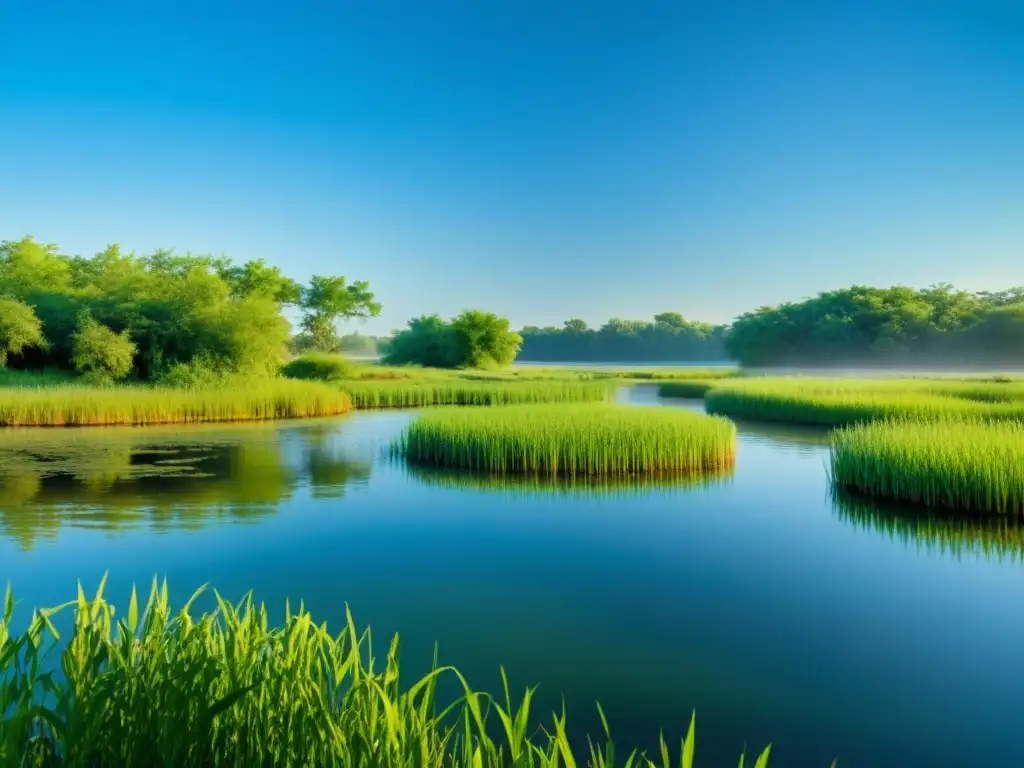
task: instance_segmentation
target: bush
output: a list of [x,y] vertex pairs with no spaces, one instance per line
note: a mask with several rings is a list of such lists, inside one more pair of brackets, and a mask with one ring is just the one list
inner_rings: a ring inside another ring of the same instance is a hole
[[510,330],[508,320],[492,313],[469,309],[448,323],[435,314],[409,320],[408,328],[394,335],[385,363],[395,365],[415,364],[429,367],[450,368],[485,368],[507,366],[514,360],[522,341],[522,336]]
[[130,339],[128,331],[124,331],[120,334],[97,322],[87,313],[82,313],[72,340],[72,360],[77,370],[97,382],[105,380],[115,381],[126,377],[132,370],[136,346]]
[[9,354],[20,354],[24,348],[32,346],[41,346],[45,343],[42,331],[42,324],[32,307],[22,302],[10,299],[0,299],[0,368],[5,366]]
[[329,381],[336,381],[352,378],[355,373],[355,366],[340,356],[328,354],[309,353],[290,362],[281,368],[281,374],[289,378],[298,379]]

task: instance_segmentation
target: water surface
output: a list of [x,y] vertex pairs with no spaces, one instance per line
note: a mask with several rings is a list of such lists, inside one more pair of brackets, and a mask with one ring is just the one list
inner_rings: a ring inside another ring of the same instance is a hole
[[[372,625],[382,653],[388,633],[402,631],[404,664],[424,668],[437,640],[442,662],[458,664],[477,687],[496,690],[500,663],[516,686],[541,683],[539,707],[560,708],[563,693],[572,723],[579,731],[599,729],[593,701],[601,700],[619,744],[655,745],[659,728],[680,736],[694,708],[698,714],[698,766],[732,765],[745,743],[753,749],[772,741],[775,766],[826,766],[836,756],[842,766],[971,766],[1019,764],[1024,744],[1014,708],[1024,694],[1024,672],[1016,657],[1024,642],[1022,540],[1013,529],[996,529],[831,498],[826,482],[827,437],[817,430],[740,423],[736,470],[731,476],[683,486],[550,487],[507,483],[495,486],[470,477],[411,471],[386,459],[384,449],[413,415],[409,412],[362,412],[336,419],[259,425],[77,430],[12,430],[0,433],[0,580],[10,580],[25,606],[55,604],[69,598],[78,578],[88,587],[109,570],[111,598],[124,601],[132,585],[166,575],[179,599],[207,581],[234,598],[249,590],[279,609],[289,596],[338,627],[347,602],[359,623]],[[657,399],[655,387],[636,387],[621,396],[639,405],[700,406]]]

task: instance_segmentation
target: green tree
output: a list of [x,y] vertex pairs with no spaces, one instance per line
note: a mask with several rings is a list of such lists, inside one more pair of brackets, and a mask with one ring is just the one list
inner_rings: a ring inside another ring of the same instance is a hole
[[385,362],[394,365],[403,365],[414,364],[432,367],[449,368],[457,367],[461,364],[460,347],[450,324],[446,323],[440,316],[436,314],[409,319],[407,328],[396,333],[392,339]]
[[304,311],[300,326],[311,338],[314,348],[327,352],[335,351],[338,345],[337,320],[380,315],[380,304],[376,302],[367,282],[357,281],[349,284],[344,277],[312,276],[309,285],[302,290],[300,307]]
[[131,340],[128,331],[118,333],[99,323],[86,311],[81,314],[72,342],[73,363],[78,371],[98,380],[114,381],[125,378],[132,370],[136,346]]
[[219,275],[230,287],[231,295],[236,298],[243,298],[255,295],[262,295],[270,298],[282,305],[297,305],[302,299],[302,288],[299,283],[283,274],[279,267],[267,265],[265,261],[260,259],[237,266],[228,263],[220,266],[218,270]]
[[13,299],[0,299],[0,368],[5,367],[10,354],[18,355],[27,347],[45,345],[45,340],[42,331],[42,324],[31,306]]
[[522,336],[511,330],[508,319],[489,312],[478,310],[466,310],[452,321],[451,326],[454,332],[460,355],[460,367],[481,368],[496,366],[507,366],[513,362],[523,341]]

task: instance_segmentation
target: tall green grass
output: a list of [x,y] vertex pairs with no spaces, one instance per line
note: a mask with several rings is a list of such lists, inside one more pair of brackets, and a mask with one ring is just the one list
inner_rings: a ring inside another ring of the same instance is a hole
[[940,379],[818,379],[791,377],[781,378],[746,379],[714,386],[704,395],[707,412],[742,418],[833,426],[897,418],[930,419],[962,417],[992,420],[1024,420],[1024,383],[944,380]]
[[239,379],[213,387],[179,388],[137,386],[93,387],[74,385],[0,390],[0,426],[96,426],[282,419],[339,414],[351,409],[350,397],[334,387],[316,382],[304,382],[282,379]]
[[838,430],[832,434],[831,477],[836,487],[868,495],[957,510],[1016,516],[1024,515],[1024,422],[989,422],[960,418],[920,422],[897,420],[858,425]]
[[413,463],[496,474],[515,473],[557,476],[620,476],[654,474],[682,474],[715,470],[733,465],[736,429],[730,421],[676,409],[587,404],[550,406],[512,407],[495,410],[460,409],[431,411],[410,424],[392,450]]
[[488,406],[521,403],[562,403],[604,401],[610,398],[614,387],[604,382],[564,381],[525,381],[453,380],[447,381],[359,381],[342,383],[341,388],[350,396],[356,408],[389,408],[420,407],[436,405],[481,405]]
[[[660,755],[652,759],[637,752],[616,754],[603,713],[605,737],[582,752],[570,741],[564,712],[539,729],[531,715],[532,687],[514,699],[503,673],[504,689],[500,698],[476,692],[456,669],[437,666],[424,677],[404,683],[399,663],[398,637],[392,638],[384,665],[374,664],[370,631],[358,632],[349,614],[346,626],[334,636],[301,606],[294,612],[287,608],[283,626],[271,626],[266,608],[247,597],[234,606],[217,595],[217,610],[197,615],[191,609],[198,592],[178,610],[171,606],[166,582],[159,588],[155,580],[147,602],[140,606],[134,589],[126,609],[118,610],[103,597],[103,583],[92,600],[79,587],[77,599],[57,608],[37,611],[25,633],[15,634],[11,626],[14,602],[8,587],[0,627],[0,765],[25,767],[147,768],[153,766],[286,766],[354,768],[567,768],[586,763],[597,768],[670,768],[692,768],[695,748],[693,720],[676,758],[662,739]],[[57,645],[56,614],[73,609],[74,627],[63,650]],[[439,699],[438,686],[444,677],[456,680],[462,694],[451,704]],[[768,766],[770,746],[756,759],[755,768]],[[56,674],[48,655],[59,650],[61,672]]]

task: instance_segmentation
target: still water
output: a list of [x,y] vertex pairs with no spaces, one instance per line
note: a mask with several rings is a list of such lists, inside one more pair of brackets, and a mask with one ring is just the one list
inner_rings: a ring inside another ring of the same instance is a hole
[[[234,599],[250,589],[274,607],[299,598],[336,628],[350,605],[358,624],[371,624],[382,654],[390,632],[402,632],[403,664],[420,673],[438,643],[441,662],[457,664],[477,688],[495,690],[502,663],[516,687],[541,683],[539,706],[546,712],[566,701],[570,723],[583,732],[600,729],[593,701],[602,702],[618,744],[655,745],[659,728],[680,736],[696,708],[698,766],[734,765],[740,751],[773,742],[773,766],[857,766],[992,766],[1024,763],[1024,732],[1016,719],[1024,691],[1024,593],[1023,536],[831,499],[826,479],[827,439],[820,431],[740,423],[736,469],[731,476],[691,487],[605,488],[492,487],[461,476],[413,473],[385,457],[385,448],[412,416],[410,412],[361,412],[339,419],[262,425],[90,430],[24,430],[0,432],[0,581],[10,581],[23,606],[56,604],[70,597],[79,578],[88,589],[109,570],[108,596],[124,603],[132,585],[166,575],[178,599],[206,581]],[[687,408],[700,405],[658,400],[651,386],[620,391],[629,402]]]

